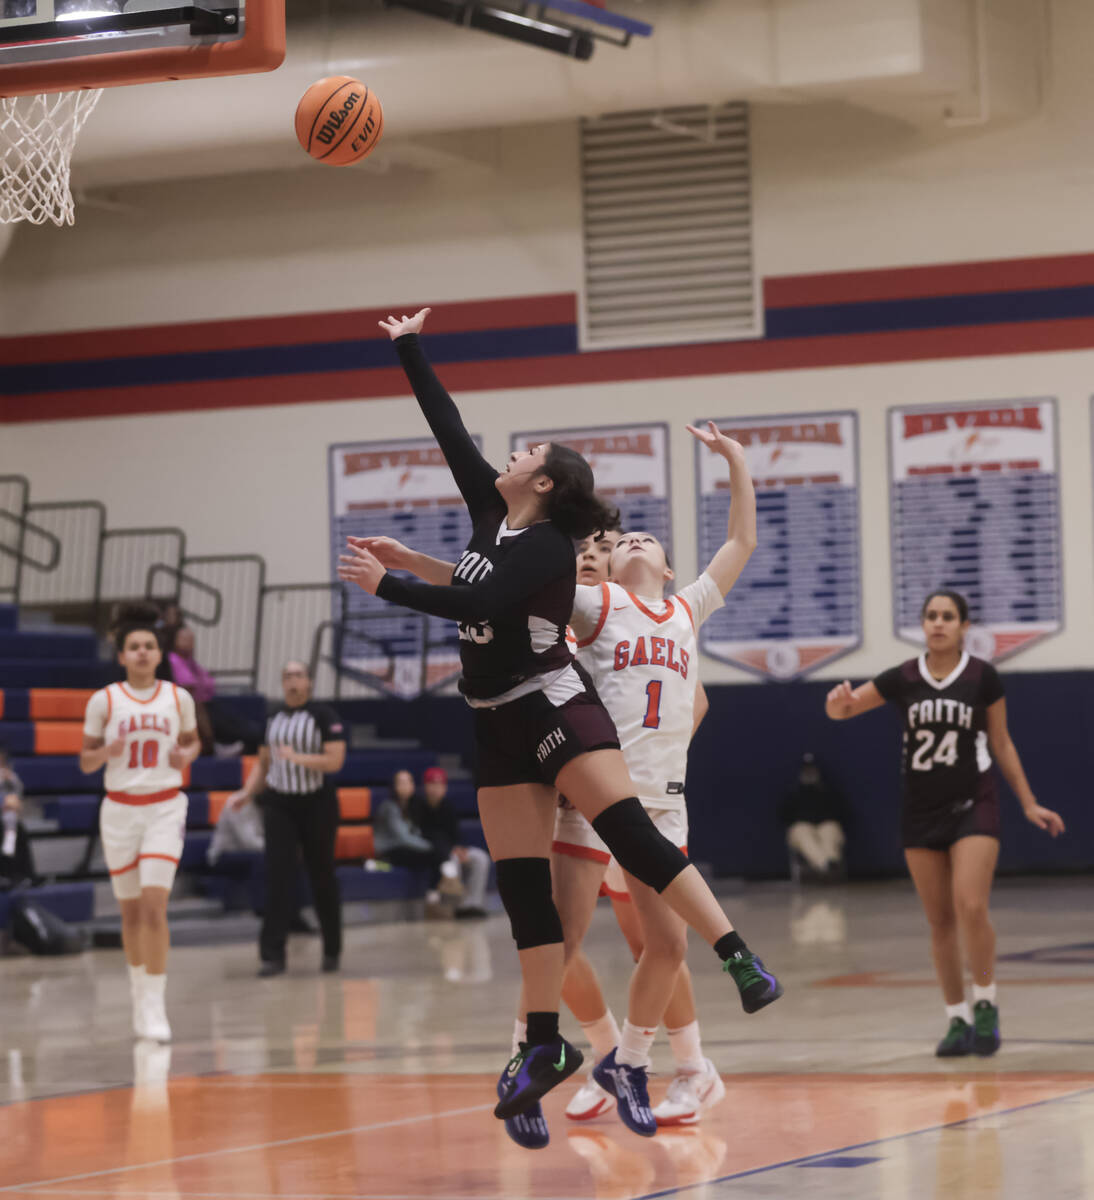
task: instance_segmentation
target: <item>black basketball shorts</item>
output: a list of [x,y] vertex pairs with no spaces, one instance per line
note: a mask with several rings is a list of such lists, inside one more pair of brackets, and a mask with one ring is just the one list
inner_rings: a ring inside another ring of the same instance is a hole
[[998,840],[1000,835],[999,807],[997,793],[989,773],[984,773],[978,785],[975,796],[926,810],[918,810],[913,806],[905,805],[902,821],[903,848],[920,848],[938,850],[947,850],[960,839],[971,836],[989,836]]
[[576,667],[586,684],[585,691],[556,707],[541,690],[495,708],[475,709],[475,733],[477,753],[476,783],[478,787],[493,787],[527,783],[553,785],[560,770],[575,757],[593,750],[619,747],[618,736],[613,722],[584,671]]

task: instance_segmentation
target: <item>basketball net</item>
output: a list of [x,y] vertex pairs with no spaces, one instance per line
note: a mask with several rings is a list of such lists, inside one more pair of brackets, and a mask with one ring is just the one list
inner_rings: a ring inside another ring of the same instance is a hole
[[77,135],[100,98],[102,89],[0,98],[0,223],[29,222],[40,225],[50,220],[59,226],[74,223],[74,207],[70,187],[70,163]]

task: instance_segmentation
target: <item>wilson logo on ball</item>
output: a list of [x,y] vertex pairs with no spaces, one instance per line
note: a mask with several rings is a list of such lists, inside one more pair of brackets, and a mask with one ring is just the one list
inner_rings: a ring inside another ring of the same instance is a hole
[[333,141],[341,127],[356,107],[361,97],[358,92],[351,92],[340,109],[330,111],[327,120],[320,128],[316,134],[316,139],[325,145],[329,145]]

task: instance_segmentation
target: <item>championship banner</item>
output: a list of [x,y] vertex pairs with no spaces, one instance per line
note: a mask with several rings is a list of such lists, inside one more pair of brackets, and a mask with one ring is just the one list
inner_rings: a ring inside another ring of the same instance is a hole
[[511,449],[527,450],[547,441],[562,443],[582,454],[593,469],[597,493],[620,509],[623,529],[649,532],[659,539],[671,559],[672,541],[668,453],[668,428],[664,422],[570,430],[512,434]]
[[[857,647],[862,638],[857,418],[854,412],[828,412],[760,418],[729,418],[717,421],[718,428],[743,445],[757,493],[757,547],[722,608],[707,620],[699,632],[699,644],[705,654],[770,679],[783,681],[801,677]],[[724,459],[696,443],[696,474],[699,503],[698,562],[703,568],[725,541],[730,504],[729,469]],[[703,429],[706,420],[692,422]]]
[[[471,533],[471,521],[441,450],[432,439],[405,439],[334,445],[329,448],[332,577],[348,536],[389,536],[431,556],[456,563]],[[457,624],[395,607],[355,586],[348,586],[341,664],[378,677],[399,696],[411,697],[459,671]],[[423,679],[423,633],[430,646]]]
[[969,652],[987,659],[1004,659],[1062,628],[1061,538],[1054,399],[1037,398],[1027,400],[889,409],[891,475],[891,524],[895,627],[898,637],[922,646],[920,611],[931,589],[948,587],[967,596],[973,625],[966,643]]

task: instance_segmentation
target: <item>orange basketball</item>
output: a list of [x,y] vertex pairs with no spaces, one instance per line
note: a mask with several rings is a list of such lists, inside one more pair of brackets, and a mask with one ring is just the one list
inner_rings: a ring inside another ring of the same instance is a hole
[[379,142],[383,131],[383,114],[379,99],[359,80],[345,76],[332,76],[318,81],[308,88],[299,102],[295,117],[295,131],[301,145],[313,158],[330,165],[341,166],[356,162],[368,155]]

